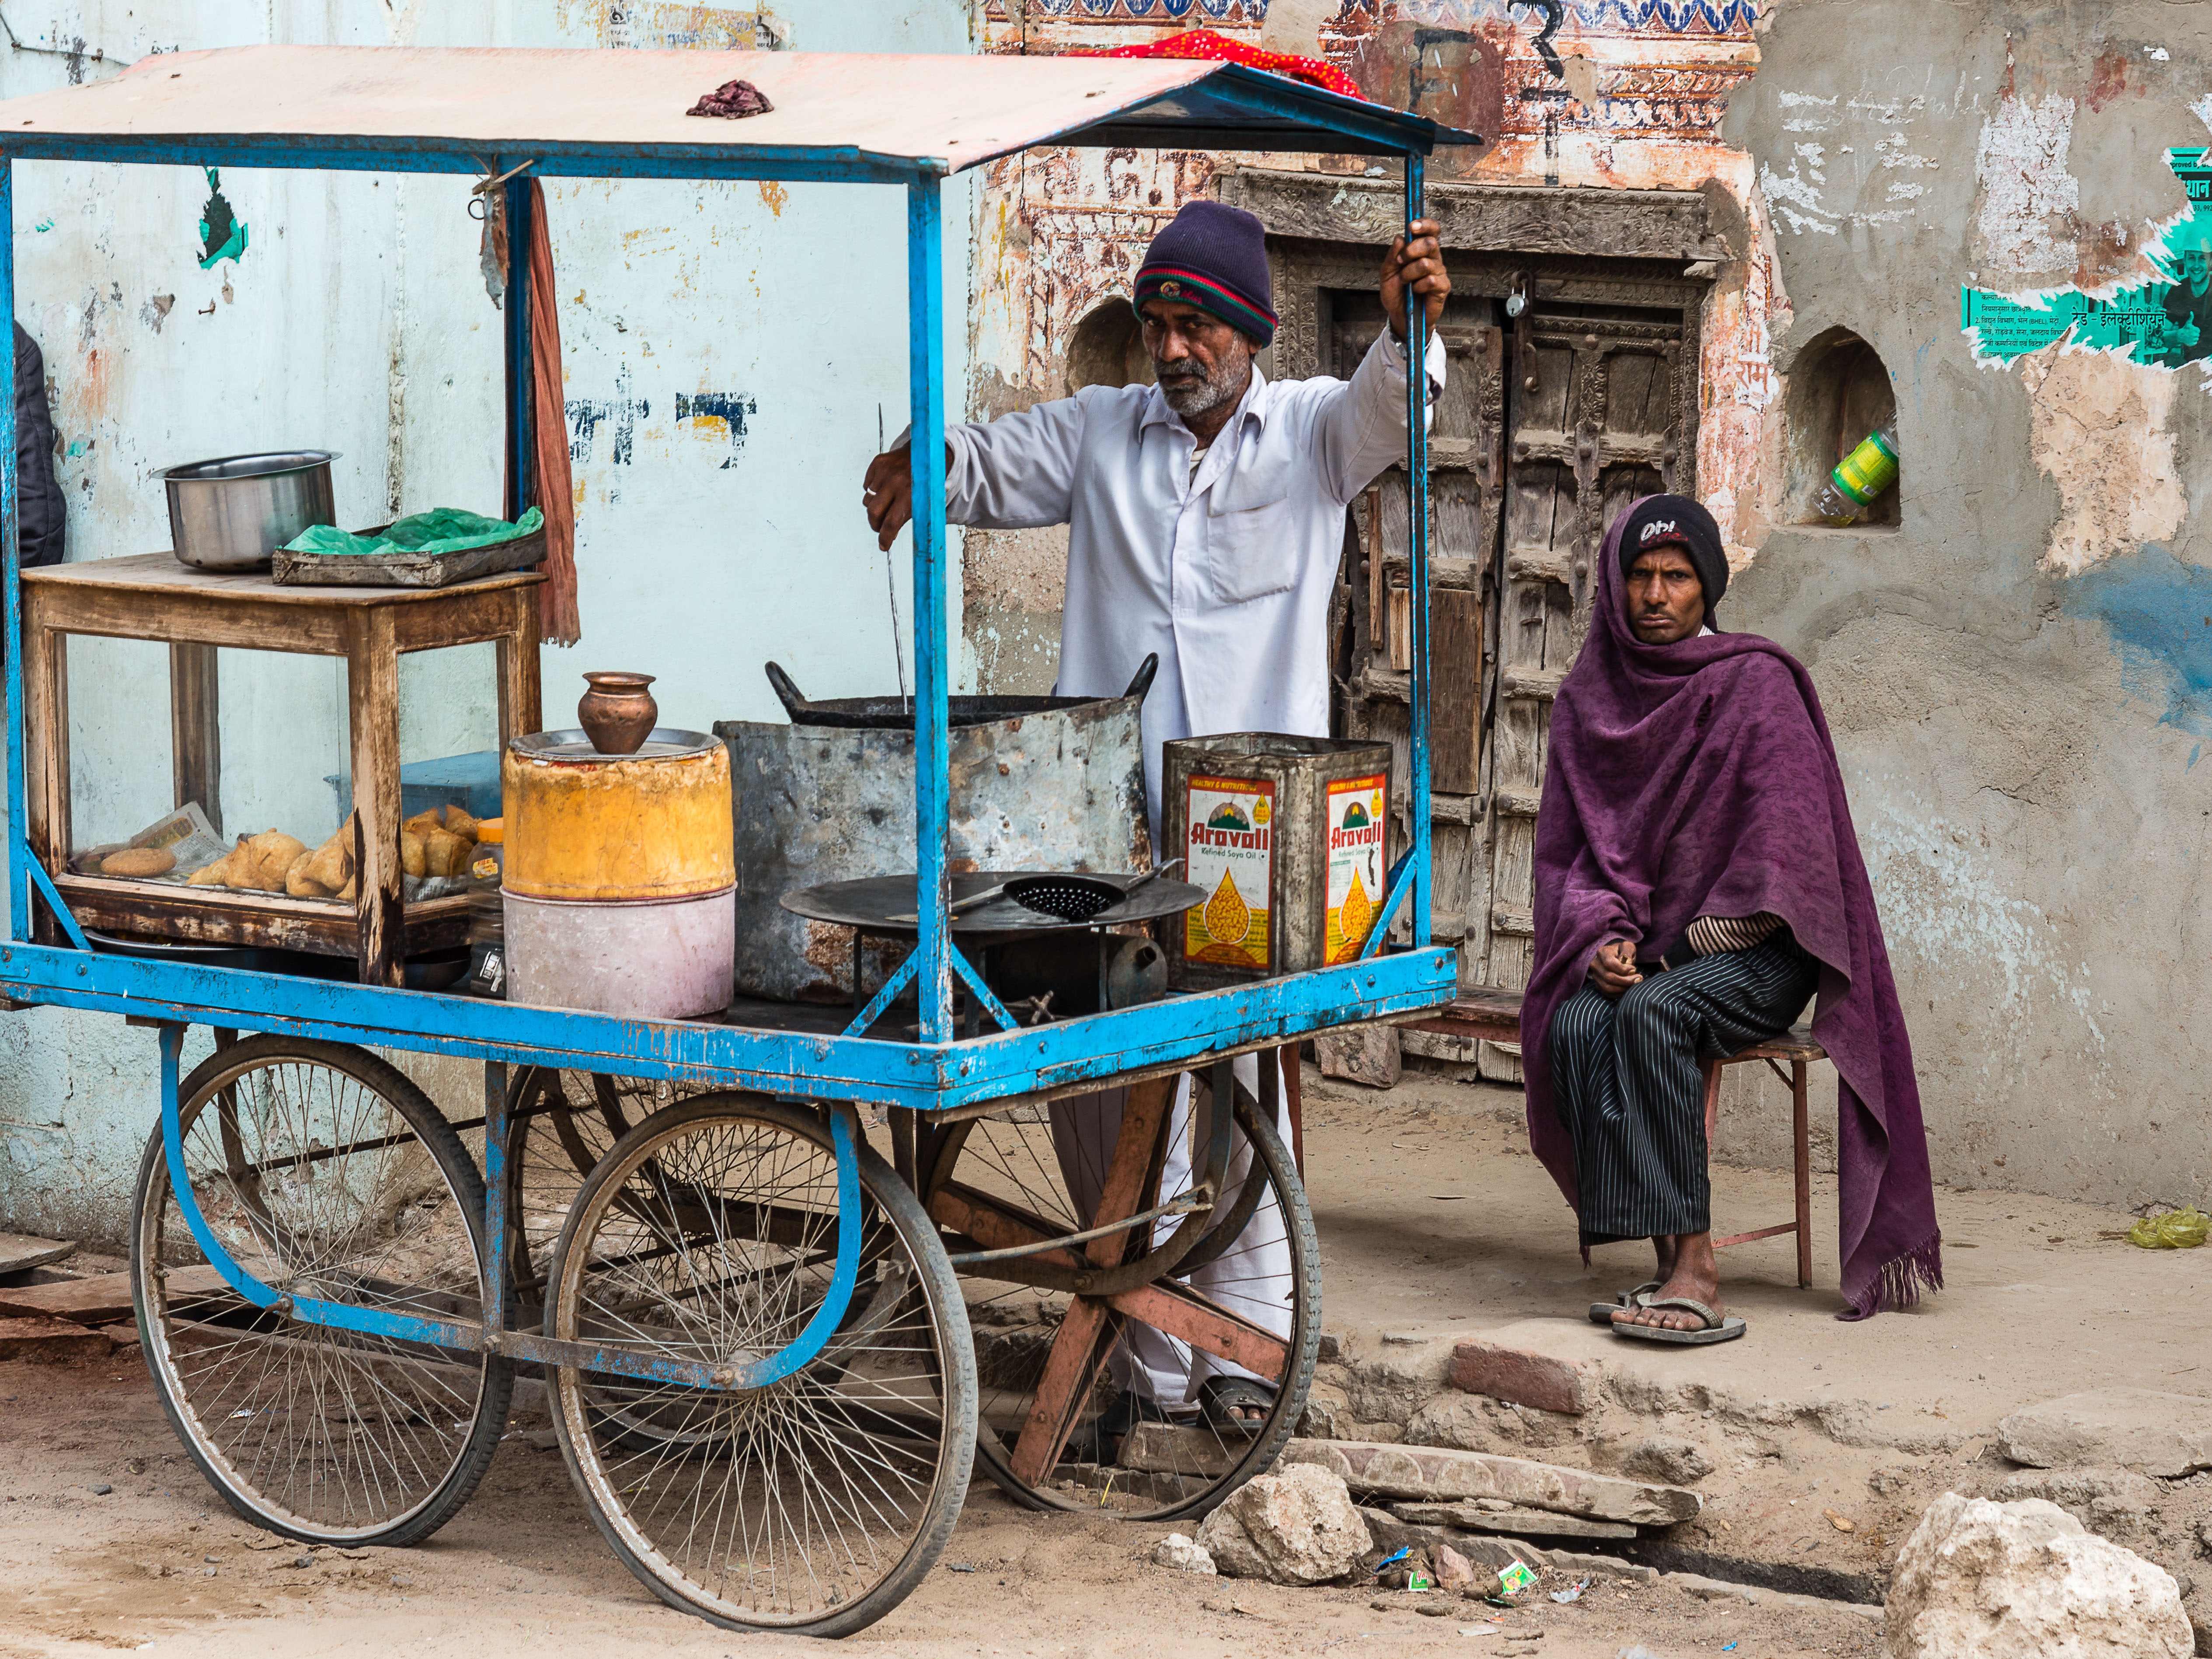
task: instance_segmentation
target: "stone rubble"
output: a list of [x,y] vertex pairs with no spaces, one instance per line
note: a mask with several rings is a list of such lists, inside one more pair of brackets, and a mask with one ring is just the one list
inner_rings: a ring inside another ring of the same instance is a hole
[[1887,1607],[1884,1634],[1891,1659],[2008,1659],[2016,1655],[2044,1659],[2189,1659],[2196,1644],[2175,1579],[2157,1565],[2092,1533],[2056,1504],[2037,1498],[2002,1504],[1951,1493],[1937,1498],[1899,1552]]
[[2212,1467],[2212,1403],[2197,1396],[2132,1389],[2112,1389],[2073,1395],[2015,1411],[1997,1425],[1997,1449],[2010,1461],[2039,1468],[2114,1467],[2148,1477],[2180,1478]]
[[1294,1585],[1318,1584],[1343,1577],[1373,1545],[1369,1529],[1341,1477],[1310,1464],[1297,1464],[1254,1480],[1232,1494],[1204,1521],[1196,1540],[1223,1574]]
[[1218,1570],[1210,1553],[1190,1538],[1182,1534],[1171,1533],[1158,1541],[1151,1554],[1152,1564],[1176,1571],[1204,1576],[1216,1576]]

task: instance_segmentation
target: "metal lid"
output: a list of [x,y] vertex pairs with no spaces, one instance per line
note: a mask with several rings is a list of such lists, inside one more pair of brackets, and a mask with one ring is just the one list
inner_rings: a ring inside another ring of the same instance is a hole
[[638,750],[628,755],[608,754],[598,750],[580,728],[519,735],[511,740],[509,747],[518,755],[533,760],[574,763],[669,760],[694,757],[721,749],[721,740],[708,734],[676,728],[655,727]]

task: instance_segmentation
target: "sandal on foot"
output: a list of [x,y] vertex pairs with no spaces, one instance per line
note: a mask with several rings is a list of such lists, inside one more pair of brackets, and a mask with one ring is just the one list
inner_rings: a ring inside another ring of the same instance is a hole
[[[1203,1421],[1218,1431],[1258,1434],[1276,1404],[1279,1392],[1271,1385],[1248,1378],[1216,1376],[1201,1383],[1197,1395]],[[1256,1419],[1238,1416],[1239,1411],[1255,1410],[1261,1414]]]
[[1613,1303],[1594,1303],[1589,1305],[1589,1318],[1594,1324],[1612,1326],[1613,1312],[1621,1308],[1644,1305],[1650,1296],[1662,1287],[1662,1280],[1653,1279],[1618,1293]]
[[1644,1325],[1614,1322],[1612,1328],[1616,1335],[1677,1345],[1706,1345],[1738,1339],[1745,1334],[1747,1328],[1744,1319],[1732,1315],[1724,1317],[1703,1303],[1688,1297],[1666,1297],[1646,1301],[1641,1305],[1650,1310],[1677,1309],[1698,1315],[1705,1322],[1703,1329],[1682,1330]]

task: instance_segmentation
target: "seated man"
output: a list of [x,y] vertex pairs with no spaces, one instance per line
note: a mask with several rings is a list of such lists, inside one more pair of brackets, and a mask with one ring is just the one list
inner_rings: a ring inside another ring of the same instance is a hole
[[1597,562],[1590,633],[1556,698],[1535,840],[1534,954],[1521,1025],[1531,1143],[1578,1212],[1583,1246],[1649,1237],[1657,1256],[1654,1279],[1591,1310],[1621,1335],[1671,1342],[1715,1342],[1743,1334],[1745,1322],[1723,1313],[1712,1242],[1701,1064],[1783,1034],[1817,990],[1814,1031],[1840,1073],[1838,1144],[1845,1318],[1911,1304],[1922,1285],[1941,1288],[1940,1241],[1911,1050],[1832,745],[1813,684],[1802,666],[1769,640],[1717,631],[1712,617],[1729,577],[1717,524],[1690,498],[1655,495],[1633,503],[1611,527]]

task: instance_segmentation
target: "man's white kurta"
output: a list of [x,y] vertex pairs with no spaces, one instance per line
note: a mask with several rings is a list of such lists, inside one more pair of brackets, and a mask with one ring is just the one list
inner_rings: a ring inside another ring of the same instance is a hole
[[[1269,384],[1259,374],[1192,475],[1195,438],[1156,386],[1096,387],[985,423],[949,430],[948,519],[986,529],[1071,525],[1058,687],[1062,696],[1119,696],[1147,653],[1158,653],[1160,669],[1141,714],[1152,836],[1159,844],[1162,744],[1187,736],[1255,731],[1326,737],[1330,714],[1325,629],[1330,598],[1340,563],[1346,504],[1406,451],[1404,350],[1384,332],[1346,383],[1330,377]],[[1443,385],[1446,353],[1432,334],[1426,367],[1432,393]]]

